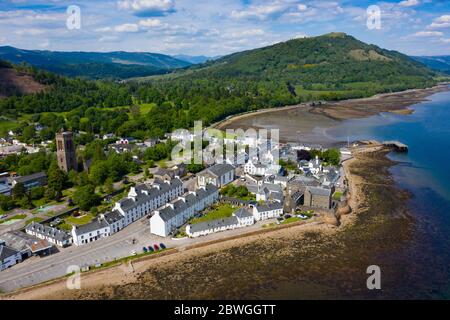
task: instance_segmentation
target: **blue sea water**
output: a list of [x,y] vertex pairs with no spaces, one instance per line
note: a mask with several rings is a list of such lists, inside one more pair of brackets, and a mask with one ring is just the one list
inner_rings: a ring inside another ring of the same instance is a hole
[[415,112],[410,115],[383,114],[364,119],[357,119],[345,121],[337,127],[331,129],[326,133],[341,141],[353,141],[365,139],[388,140],[399,140],[409,146],[409,152],[405,154],[391,153],[390,157],[400,163],[391,168],[391,173],[400,187],[410,192],[412,196],[407,205],[414,218],[417,222],[413,240],[405,256],[411,269],[420,275],[415,279],[416,285],[402,283],[398,285],[409,291],[407,296],[421,298],[450,298],[450,91],[437,93],[427,98],[430,100],[410,107]]

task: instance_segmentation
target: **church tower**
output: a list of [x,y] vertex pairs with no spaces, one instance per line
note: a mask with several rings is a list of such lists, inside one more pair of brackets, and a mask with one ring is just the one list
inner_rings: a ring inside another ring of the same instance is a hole
[[68,172],[72,169],[76,171],[78,166],[77,163],[74,143],[73,140],[73,132],[67,132],[61,131],[61,133],[56,133],[56,137],[57,157],[58,165],[62,171]]

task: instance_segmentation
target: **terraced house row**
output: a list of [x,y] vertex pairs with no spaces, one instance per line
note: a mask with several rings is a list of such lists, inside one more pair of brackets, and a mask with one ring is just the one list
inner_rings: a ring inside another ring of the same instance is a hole
[[182,195],[184,191],[182,180],[176,178],[169,181],[164,181],[156,179],[152,185],[146,184],[141,184],[135,187],[131,187],[127,197],[116,202],[111,212],[101,215],[92,222],[82,226],[72,228],[71,234],[75,245],[83,245],[111,235],[117,232],[160,207]]
[[162,237],[167,237],[167,236],[185,223],[197,213],[202,211],[209,206],[210,206],[219,199],[219,188],[212,184],[207,184],[206,186],[198,188],[195,192],[190,192],[184,196],[180,197],[175,201],[169,203],[161,209],[155,211],[153,215],[150,219],[150,232]]

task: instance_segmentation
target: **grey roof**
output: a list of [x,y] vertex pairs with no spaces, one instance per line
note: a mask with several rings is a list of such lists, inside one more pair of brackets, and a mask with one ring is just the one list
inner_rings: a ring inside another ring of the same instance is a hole
[[246,185],[248,191],[255,194],[258,193],[263,190],[266,189],[271,193],[281,193],[283,192],[282,187],[278,184],[268,183],[264,183],[260,186],[254,184],[250,184]]
[[160,216],[163,221],[168,221],[176,216],[180,213],[196,204],[199,201],[218,191],[217,187],[209,183],[204,189],[200,188],[196,190],[195,194],[191,193],[185,196],[183,200],[179,199],[170,203],[165,207],[159,211]]
[[104,219],[110,224],[112,224],[118,221],[119,221],[124,218],[122,214],[119,211],[115,210],[114,211],[106,213],[104,216]]
[[312,195],[325,196],[331,196],[331,189],[329,189],[318,187],[308,187],[307,189]]
[[47,226],[34,222],[33,222],[27,226],[26,229],[40,234],[51,238],[56,240],[57,241],[66,241],[70,239],[71,238],[70,234],[67,233],[58,229]]
[[240,208],[240,209],[234,212],[234,216],[235,216],[240,219],[243,218],[253,217],[253,214],[246,209],[244,208]]
[[200,174],[207,172],[212,174],[218,177],[222,176],[230,171],[234,171],[235,169],[235,167],[229,164],[216,164],[202,171]]
[[10,257],[20,252],[10,247],[4,245],[0,245],[0,262]]
[[6,245],[20,252],[31,250],[33,252],[38,252],[38,251],[52,247],[52,244],[45,240],[37,238],[37,237],[29,235],[21,231],[16,230],[12,231],[0,235],[0,239],[4,241]]
[[13,178],[17,183],[24,183],[38,179],[43,179],[47,177],[46,173],[44,172],[39,172],[29,175],[25,176],[21,176]]
[[192,233],[199,232],[207,230],[236,225],[238,224],[238,219],[235,215],[231,217],[223,218],[219,219],[211,220],[190,225],[190,232]]
[[137,196],[134,200],[130,198],[125,198],[118,201],[124,211],[127,211],[144,203],[148,202],[157,197],[171,190],[183,185],[182,181],[178,179],[172,179],[170,182],[166,183],[156,178],[153,185],[158,185],[159,189],[155,187],[146,185],[147,184],[141,184],[135,187]]
[[263,204],[257,204],[256,206],[256,210],[257,208],[258,212],[264,212],[276,210],[281,209],[283,208],[283,204],[279,202],[267,202]]
[[109,225],[107,221],[103,219],[99,218],[97,219],[96,219],[87,224],[81,226],[77,226],[75,231],[77,235],[85,234],[91,232],[108,227]]

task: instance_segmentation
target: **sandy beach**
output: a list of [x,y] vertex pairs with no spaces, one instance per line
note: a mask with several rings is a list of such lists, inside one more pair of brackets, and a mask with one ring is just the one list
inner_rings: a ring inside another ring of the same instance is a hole
[[303,104],[279,108],[265,109],[232,117],[216,124],[215,127],[222,130],[229,129],[241,129],[245,130],[249,128],[260,129],[279,129],[280,142],[299,142],[313,144],[318,144],[329,147],[333,146],[342,142],[334,139],[327,134],[328,130],[342,126],[345,120],[368,117],[385,112],[389,112],[397,114],[409,114],[413,112],[409,106],[425,101],[427,97],[437,92],[448,90],[448,85],[441,85],[426,89],[418,89],[386,94],[381,94],[368,98],[330,102],[318,105]]

